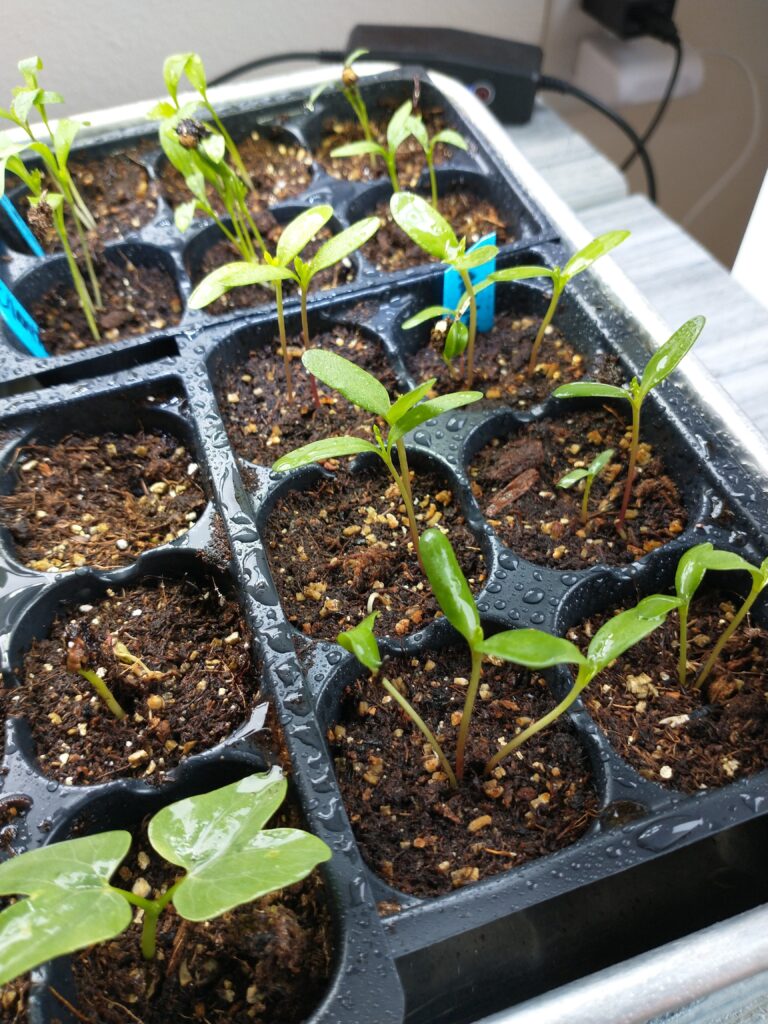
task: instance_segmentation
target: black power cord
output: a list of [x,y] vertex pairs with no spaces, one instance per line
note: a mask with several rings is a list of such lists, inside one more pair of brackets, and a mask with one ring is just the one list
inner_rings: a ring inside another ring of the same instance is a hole
[[258,58],[233,68],[210,80],[209,85],[214,86],[222,84],[242,74],[275,64],[306,60],[313,61],[342,62],[345,58],[346,54],[340,51],[325,50],[317,51],[291,51],[283,53],[273,54]]
[[[648,126],[640,137],[644,147],[646,145],[658,126],[666,111],[678,79],[682,61],[682,43],[675,29],[673,36],[662,40],[671,44],[675,51],[673,66],[664,94]],[[621,164],[621,168],[624,172],[630,167],[639,154],[636,146]],[[676,28],[670,23],[672,29]]]

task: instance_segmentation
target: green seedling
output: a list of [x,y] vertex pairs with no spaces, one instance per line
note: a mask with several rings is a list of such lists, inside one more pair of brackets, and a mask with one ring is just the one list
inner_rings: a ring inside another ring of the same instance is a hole
[[51,959],[113,938],[125,931],[132,922],[134,906],[144,911],[140,951],[147,960],[155,956],[158,919],[169,904],[187,921],[208,921],[236,907],[305,878],[318,864],[331,858],[331,851],[320,839],[294,828],[263,829],[285,798],[287,782],[275,767],[269,774],[253,775],[218,790],[176,802],[157,812],[149,822],[148,837],[154,851],[184,872],[161,896],[151,900],[109,883],[128,851],[132,840],[129,832],[117,830],[60,842],[11,858],[0,866],[0,896],[24,896],[0,913],[0,985]]
[[414,112],[411,117],[410,133],[417,141],[424,151],[429,174],[432,205],[434,209],[438,209],[438,199],[437,180],[435,170],[435,152],[438,144],[443,143],[465,151],[468,149],[467,142],[461,134],[452,129],[443,129],[430,138],[428,131],[421,117]]
[[[376,422],[372,428],[375,443],[354,436],[336,436],[310,443],[278,459],[272,467],[275,471],[291,470],[316,462],[369,452],[381,458],[397,487],[406,509],[414,551],[419,554],[419,535],[411,491],[410,474],[404,440],[405,435],[427,420],[442,413],[475,402],[483,396],[478,392],[462,392],[426,399],[436,380],[430,379],[403,395],[393,402],[384,387],[373,375],[336,353],[314,349],[304,353],[302,361],[307,370],[329,387],[339,392],[354,405],[382,419],[389,428],[385,438]],[[399,472],[393,461],[393,448],[397,453]]]
[[552,294],[549,305],[542,320],[532,347],[527,370],[529,376],[533,375],[545,333],[554,316],[563,292],[570,281],[575,277],[590,268],[596,260],[605,255],[625,240],[631,234],[628,230],[608,232],[594,239],[570,258],[564,267],[524,266],[509,268],[492,273],[484,284],[485,288],[493,283],[510,282],[533,277],[549,277],[552,282]]
[[[421,559],[435,597],[447,620],[467,642],[471,658],[471,672],[457,739],[454,771],[439,742],[404,696],[385,680],[383,685],[425,736],[440,762],[452,788],[457,788],[464,775],[466,746],[485,657],[493,657],[538,671],[560,664],[579,665],[576,681],[566,697],[555,709],[528,727],[494,755],[484,767],[487,774],[531,737],[555,721],[575,700],[592,679],[618,656],[657,628],[678,604],[677,598],[652,596],[607,622],[593,637],[586,658],[571,642],[534,629],[510,630],[487,638],[484,633],[476,603],[449,540],[439,529],[426,530],[420,540]],[[375,673],[382,662],[373,632],[375,615],[370,615],[352,630],[338,636],[337,641]]]
[[[360,48],[350,53],[345,59],[340,78],[341,90],[362,128],[365,140],[369,142],[374,141],[370,125],[370,121],[366,106],[358,85],[359,78],[353,67],[354,63],[369,52],[367,49]],[[330,82],[324,82],[314,89],[306,103],[307,109],[312,110],[316,101],[321,94],[336,83]]]
[[110,688],[102,678],[94,671],[90,669],[80,668],[76,668],[77,673],[88,682],[116,719],[121,720],[126,717],[126,713],[115,697]]
[[[301,299],[301,322],[305,348],[311,347],[307,307],[308,294],[313,278],[319,273],[339,263],[365,244],[377,231],[381,223],[377,217],[364,218],[332,237],[321,246],[310,260],[304,262],[299,254],[334,214],[330,205],[321,205],[304,211],[285,227],[278,241],[275,256],[264,253],[265,264],[258,264],[252,261],[229,263],[213,271],[194,289],[188,304],[192,309],[202,308],[233,288],[249,285],[271,283],[275,284],[281,348],[286,372],[288,395],[291,401],[293,394],[282,302],[282,281],[293,280],[299,287]],[[314,380],[313,394],[315,405],[319,404]]]
[[[469,304],[469,297],[465,292],[456,309],[438,305],[424,308],[403,322],[401,326],[405,330],[409,330],[426,322],[433,319],[446,319],[448,322],[442,355],[443,360],[453,374],[453,361],[464,353],[467,347],[469,336],[469,330],[462,318]],[[476,295],[483,288],[480,283],[476,288]]]
[[581,523],[586,526],[588,522],[588,507],[590,494],[594,483],[610,462],[614,454],[614,449],[607,449],[596,456],[587,468],[577,468],[565,474],[556,484],[557,488],[569,489],[579,482],[584,481],[581,509]]
[[640,437],[641,408],[646,396],[674,370],[696,341],[705,325],[704,316],[697,316],[684,323],[654,354],[645,366],[640,382],[634,376],[626,386],[618,387],[597,382],[580,381],[564,385],[556,389],[552,394],[557,398],[589,398],[626,400],[630,403],[632,414],[632,424],[628,471],[620,512],[617,522],[617,529],[622,532],[634,482]]
[[331,151],[331,158],[341,158],[365,155],[378,156],[385,162],[394,193],[399,192],[399,183],[397,174],[396,155],[399,148],[412,133],[413,122],[412,111],[412,102],[409,98],[393,114],[388,124],[386,134],[386,146],[381,144],[370,138],[345,144]]
[[679,602],[680,630],[680,645],[678,671],[680,685],[685,687],[687,674],[687,621],[691,602],[707,571],[747,571],[751,578],[751,588],[740,608],[719,638],[701,670],[694,684],[694,688],[701,689],[726,645],[754,604],[758,597],[768,584],[768,557],[758,566],[753,565],[735,553],[714,549],[711,543],[704,543],[689,549],[680,559],[676,572],[675,585]]
[[[456,270],[463,282],[470,314],[468,332],[464,335],[465,327],[459,318],[454,321],[462,327],[452,327],[451,351],[457,354],[463,343],[462,351],[466,349],[466,370],[465,387],[471,389],[474,379],[474,349],[477,330],[477,316],[476,289],[471,280],[469,271],[483,265],[496,257],[499,250],[495,245],[484,246],[471,252],[466,252],[466,238],[459,240],[452,228],[439,212],[419,196],[408,193],[396,193],[391,197],[390,208],[395,221],[411,240],[428,254]],[[444,313],[433,313],[436,308],[444,311],[444,307],[430,307],[429,311],[422,311],[419,322]],[[413,316],[407,323],[416,326]]]
[[[70,119],[59,119],[54,128],[50,124],[47,105],[64,102],[59,93],[40,88],[37,74],[44,66],[38,56],[19,61],[18,67],[26,84],[13,89],[13,100],[9,109],[0,109],[0,119],[8,121],[24,132],[28,141],[16,142],[6,133],[0,134],[0,197],[4,194],[5,168],[17,176],[29,190],[30,220],[43,226],[52,225],[61,243],[79,302],[94,340],[101,340],[95,314],[102,306],[101,294],[87,233],[95,228],[95,222],[76,185],[68,165],[70,151],[82,124]],[[68,232],[67,219],[73,224],[86,269],[88,284],[78,266]],[[37,113],[50,138],[50,145],[38,139],[29,119],[33,111]],[[32,151],[40,160],[44,170],[27,168],[20,157],[25,151]]]

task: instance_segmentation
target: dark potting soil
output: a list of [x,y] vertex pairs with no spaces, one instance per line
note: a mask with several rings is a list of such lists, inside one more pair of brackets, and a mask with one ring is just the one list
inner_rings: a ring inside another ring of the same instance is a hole
[[[336,435],[349,434],[372,438],[373,415],[353,405],[339,394],[318,383],[321,407],[317,410],[312,399],[309,375],[299,359],[304,350],[300,338],[289,338],[289,347],[294,394],[294,402],[287,401],[284,366],[277,338],[273,344],[249,351],[246,361],[228,365],[217,381],[217,399],[230,442],[240,456],[254,463],[270,465],[279,457],[309,442]],[[374,374],[394,397],[399,386],[379,342],[352,328],[338,326],[312,338],[312,346],[334,351]]]
[[[5,1024],[27,1024],[28,1020],[27,1011],[27,1003],[30,987],[30,980],[28,974],[0,987],[0,1020]],[[0,905],[0,909],[5,909],[4,900]]]
[[[738,628],[700,691],[693,686],[699,672],[741,602],[720,592],[709,592],[694,600],[688,622],[688,670],[685,688],[678,681],[679,618],[671,613],[664,625],[627,652],[593,682],[583,696],[588,709],[619,753],[644,777],[665,787],[690,793],[705,787],[718,787],[768,767],[768,632],[750,623]],[[595,618],[568,633],[578,644],[585,644],[603,622]]]
[[[306,490],[290,490],[279,499],[267,523],[265,543],[276,588],[287,617],[301,632],[314,638],[335,639],[338,632],[354,626],[372,610],[381,612],[376,625],[377,634],[404,636],[432,621],[439,610],[412,548],[404,510],[395,483],[373,465],[351,472],[331,461],[325,466],[340,466],[332,479],[325,479]],[[430,470],[420,470],[410,475],[419,530],[438,525],[447,531],[474,592],[479,589],[485,573],[480,546],[467,526],[447,481]]]
[[[619,535],[614,524],[619,512],[626,476],[630,430],[623,416],[608,406],[552,420],[537,421],[524,427],[511,439],[496,438],[476,455],[469,468],[473,490],[482,510],[504,544],[532,562],[562,569],[576,569],[597,563],[616,564],[637,560],[680,534],[685,527],[688,516],[678,490],[660,458],[646,442],[641,443],[636,478],[626,520],[626,540]],[[581,485],[566,489],[555,486],[565,473],[577,467],[585,467],[606,448],[615,448],[615,457],[595,483],[590,497],[588,525],[581,522]]]
[[[342,158],[332,158],[329,153],[336,148],[365,137],[358,120],[340,119],[325,121],[324,133],[319,146],[315,153],[315,159],[333,177],[349,181],[370,181],[387,176],[386,166],[381,158],[364,155]],[[423,149],[413,137],[409,137],[399,148],[396,155],[396,163],[398,178],[401,189],[413,188],[418,184],[420,175],[427,167]],[[430,136],[446,127],[442,112],[438,110],[421,111]],[[386,146],[386,130],[389,118],[371,118],[370,125],[373,138]],[[436,146],[434,162],[436,166],[449,161],[453,152],[452,148],[440,143]]]
[[[251,663],[249,632],[236,601],[223,595],[212,580],[201,582],[156,579],[120,591],[109,590],[102,601],[71,608],[55,619],[46,637],[34,639],[16,670],[21,686],[0,690],[2,717],[21,717],[29,721],[41,770],[46,776],[68,784],[94,784],[118,777],[139,777],[151,783],[161,783],[169,771],[184,758],[216,745],[250,717],[259,699],[259,668]],[[77,670],[78,665],[101,674],[126,713],[126,718],[118,721]]]
[[[215,315],[230,313],[236,310],[275,303],[275,293],[272,288],[260,285],[250,285],[232,289],[206,307],[206,312]],[[205,276],[224,264],[241,261],[242,257],[235,246],[222,237],[205,252],[198,268],[192,272],[193,283],[198,284]],[[318,274],[311,280],[310,291],[323,290],[338,287],[355,279],[355,269],[352,260],[348,257]],[[274,252],[283,228],[269,212],[265,211],[254,220],[270,252]],[[316,236],[306,247],[300,255],[307,262],[334,233],[326,226]],[[298,288],[293,281],[283,281],[283,298],[298,296]]]
[[[531,351],[541,317],[520,316],[515,313],[503,313],[497,316],[492,331],[476,334],[473,387],[484,392],[486,400],[511,402],[519,409],[544,401],[556,387],[579,379],[586,374],[607,383],[619,383],[623,380],[614,357],[605,355],[590,358],[575,350],[556,327],[550,325],[546,330],[533,377],[528,377],[527,368]],[[455,390],[463,382],[466,371],[465,356],[455,360],[450,371],[442,358],[447,321],[438,321],[427,344],[407,358],[407,366],[417,380],[437,378],[436,390],[441,393]]]
[[[140,952],[141,925],[135,922],[119,937],[74,955],[73,968],[77,989],[76,1006],[83,1019],[104,1024],[128,1024],[131,1020],[149,1024],[166,1024],[170,1021],[239,1022],[246,1024],[297,1024],[307,1018],[322,998],[331,972],[332,939],[330,918],[321,877],[316,870],[303,881],[238,908],[208,922],[188,922],[179,917],[171,905],[159,919],[156,959],[146,962]],[[183,872],[161,860],[148,842],[144,827],[112,882],[119,887],[145,892],[151,898],[158,898]],[[267,827],[303,827],[297,815],[281,812]]]
[[[551,709],[556,704],[543,679],[486,662],[470,728],[464,781],[453,791],[430,745],[376,679],[358,682],[345,691],[337,725],[328,731],[345,806],[366,862],[394,888],[421,897],[433,897],[568,846],[584,833],[599,808],[587,754],[565,716],[530,740],[486,777],[484,767],[500,746]],[[403,692],[436,735],[452,765],[471,663],[465,649],[435,652],[426,658],[385,661],[381,673]]]
[[[313,175],[312,156],[302,147],[263,137],[254,131],[249,137],[237,144],[241,158],[252,179],[254,190],[249,194],[248,205],[251,210],[262,210],[275,203],[298,196],[309,187]],[[164,162],[159,175],[160,188],[163,196],[173,208],[191,199],[191,195],[182,177],[170,163]],[[222,205],[211,186],[207,189],[210,202],[218,214],[224,212]],[[204,216],[203,211],[197,210],[197,216]]]
[[71,435],[54,444],[30,444],[17,449],[13,461],[14,472],[13,493],[0,496],[0,523],[9,529],[20,561],[38,572],[70,569],[85,565],[107,568],[131,563],[143,550],[170,542],[187,531],[205,508],[206,497],[199,483],[198,469],[185,446],[167,433],[106,434],[95,437]]
[[[466,237],[468,247],[492,232],[496,232],[498,244],[515,240],[514,231],[510,231],[502,216],[492,203],[469,192],[456,190],[440,196],[438,200],[438,209],[452,227],[459,238]],[[362,253],[377,269],[392,272],[420,265],[434,261],[401,230],[392,217],[388,199],[376,205],[373,213],[384,223],[375,236],[362,248]]]
[[93,347],[120,339],[174,326],[181,319],[182,305],[173,277],[158,266],[145,267],[134,265],[123,253],[112,253],[109,258],[97,262],[96,272],[102,294],[103,309],[95,314],[101,337],[99,341],[93,339],[68,271],[58,284],[30,304],[30,311],[40,328],[40,338],[50,355],[55,355]]

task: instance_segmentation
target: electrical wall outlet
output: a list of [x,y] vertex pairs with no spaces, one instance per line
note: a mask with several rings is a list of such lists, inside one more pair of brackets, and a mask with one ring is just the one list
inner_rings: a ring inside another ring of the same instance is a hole
[[[606,34],[586,36],[580,43],[575,68],[574,84],[612,107],[658,101],[664,94],[672,70],[674,55],[672,47],[650,37],[622,40]],[[701,54],[684,44],[682,64],[673,95],[676,98],[694,93],[701,88],[704,78],[704,66]]]

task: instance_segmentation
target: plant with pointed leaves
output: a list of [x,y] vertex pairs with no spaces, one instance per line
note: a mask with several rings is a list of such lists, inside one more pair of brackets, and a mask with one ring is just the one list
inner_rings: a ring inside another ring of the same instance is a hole
[[[485,657],[493,657],[539,671],[562,663],[579,665],[577,677],[569,693],[555,708],[502,747],[484,766],[487,774],[531,737],[555,721],[575,700],[592,679],[618,656],[661,625],[666,617],[678,604],[677,598],[654,595],[610,620],[593,636],[586,657],[568,641],[534,629],[511,630],[485,637],[476,603],[449,540],[439,529],[426,530],[420,540],[421,559],[435,597],[447,620],[467,642],[471,658],[471,672],[457,739],[454,771],[439,742],[404,696],[385,680],[383,685],[423,734],[436,754],[452,788],[456,789],[464,774],[466,745]],[[348,632],[338,635],[337,640],[375,674],[381,661],[373,631],[374,613]]]
[[[336,436],[313,442],[285,455],[276,461],[272,468],[277,471],[290,470],[316,462],[369,452],[381,458],[396,484],[406,509],[414,552],[419,553],[419,535],[411,491],[410,474],[404,440],[405,435],[427,420],[442,413],[472,403],[483,396],[478,391],[454,393],[430,399],[426,397],[435,384],[435,379],[430,379],[392,402],[385,388],[374,376],[350,361],[332,352],[315,349],[304,353],[301,360],[309,372],[358,407],[384,420],[389,429],[385,438],[376,422],[373,426],[374,443],[354,436]],[[399,472],[393,461],[393,448],[397,453]]]
[[[299,287],[301,299],[301,320],[304,343],[308,350],[311,345],[307,307],[308,293],[312,281],[317,274],[339,263],[365,244],[377,231],[381,223],[377,217],[364,218],[332,237],[321,246],[310,260],[304,262],[299,254],[334,214],[330,205],[320,205],[304,211],[285,227],[277,244],[275,257],[264,252],[265,264],[260,264],[250,261],[229,263],[212,271],[194,290],[187,304],[194,309],[206,306],[233,288],[249,285],[271,283],[275,284],[281,347],[285,368],[289,401],[293,398],[282,301],[282,281],[293,280]],[[313,381],[313,397],[318,405],[316,386]]]
[[607,449],[596,456],[586,468],[576,468],[563,475],[556,485],[559,488],[568,489],[583,480],[584,485],[581,508],[581,522],[586,526],[588,522],[588,509],[589,499],[594,482],[606,468],[614,454],[614,449]]
[[[373,141],[368,112],[358,85],[359,78],[353,67],[354,63],[369,52],[366,48],[359,48],[348,55],[345,59],[340,78],[341,90],[362,128],[365,140]],[[306,105],[308,109],[312,110],[317,99],[324,91],[334,85],[334,82],[323,82],[312,91]]]
[[675,586],[679,602],[680,638],[678,673],[680,685],[685,687],[687,674],[687,623],[691,602],[707,571],[746,571],[751,577],[750,591],[718,640],[693,684],[695,689],[701,689],[730,638],[738,628],[768,583],[768,557],[758,566],[754,566],[737,554],[723,550],[714,549],[712,543],[704,543],[689,549],[681,558],[676,569]]
[[[451,337],[451,356],[443,355],[448,360],[466,349],[466,371],[465,386],[471,389],[474,379],[474,349],[477,330],[477,315],[476,290],[471,280],[469,271],[483,265],[496,257],[499,250],[495,245],[482,246],[470,252],[466,252],[466,238],[459,240],[449,223],[427,202],[419,196],[408,193],[396,193],[390,199],[390,208],[395,221],[411,240],[428,254],[456,270],[463,282],[469,308],[469,323],[468,330],[460,319],[456,318],[449,333]],[[405,322],[411,327],[435,316],[445,315],[445,307],[430,307]],[[457,312],[463,312],[463,299]],[[437,308],[443,311],[436,313]]]
[[410,133],[417,141],[424,151],[429,174],[432,206],[436,209],[438,208],[438,199],[437,180],[435,170],[435,153],[437,145],[441,143],[466,151],[468,147],[465,139],[460,133],[453,129],[444,129],[437,132],[430,138],[427,128],[421,116],[414,112],[411,116]]
[[[17,176],[28,189],[31,212],[30,218],[42,224],[51,223],[62,245],[79,302],[94,340],[101,340],[95,312],[102,307],[101,294],[87,233],[95,228],[95,221],[77,187],[68,165],[72,145],[82,123],[66,118],[59,119],[53,128],[49,122],[47,105],[64,102],[60,94],[39,87],[38,72],[44,68],[39,56],[19,61],[18,67],[26,84],[13,89],[13,100],[10,109],[0,109],[0,119],[7,120],[24,132],[29,141],[16,142],[6,133],[0,134],[0,197],[4,194],[5,169]],[[67,228],[67,220],[74,226],[86,270],[88,284],[79,269]],[[38,139],[29,120],[33,110],[38,114],[50,138],[50,145]],[[32,151],[40,160],[45,173],[38,168],[28,169],[20,158],[25,151]]]
[[185,871],[161,896],[151,900],[110,884],[110,880],[129,850],[132,835],[122,829],[64,841],[17,856],[0,865],[0,895],[25,895],[0,913],[0,985],[49,960],[111,939],[125,931],[131,923],[135,906],[144,912],[140,950],[146,959],[154,958],[158,918],[171,902],[182,919],[203,922],[304,878],[320,863],[331,858],[331,850],[320,839],[294,828],[263,829],[283,801],[288,785],[276,767],[269,774],[253,775],[212,792],[181,800],[158,811],[149,822],[148,840],[159,855]]
[[399,148],[413,132],[412,102],[409,98],[393,114],[387,126],[386,137],[386,145],[382,145],[371,138],[347,143],[332,150],[330,154],[332,158],[341,158],[364,155],[378,156],[385,162],[394,193],[399,192],[399,183],[397,174],[396,155]]
[[691,348],[699,336],[705,324],[705,317],[699,316],[691,319],[681,326],[653,355],[646,365],[640,381],[635,377],[623,387],[587,381],[580,381],[564,385],[556,389],[552,394],[557,398],[589,398],[626,400],[630,403],[632,414],[632,427],[628,470],[621,508],[617,523],[618,531],[622,531],[631,495],[635,475],[640,436],[641,409],[646,396],[673,371]]

